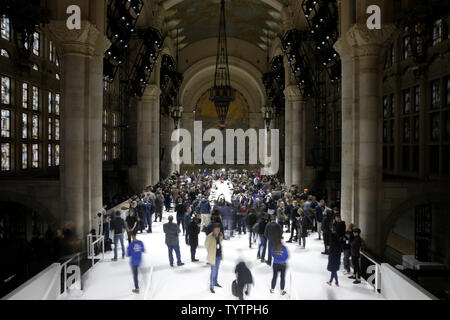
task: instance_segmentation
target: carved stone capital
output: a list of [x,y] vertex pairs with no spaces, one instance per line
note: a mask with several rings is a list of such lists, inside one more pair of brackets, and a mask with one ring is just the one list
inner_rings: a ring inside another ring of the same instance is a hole
[[285,96],[285,98],[288,102],[292,102],[304,100],[299,89],[296,85],[289,85],[291,86],[287,86],[284,92]]
[[143,102],[152,102],[158,99],[159,99],[161,92],[160,87],[154,84],[151,84],[146,87],[144,92],[142,98],[141,98]]
[[293,12],[290,6],[285,6],[281,11],[281,15],[283,28],[284,32],[286,32],[295,28],[295,21]]
[[379,56],[385,48],[389,46],[393,38],[397,31],[397,28],[392,24],[384,24],[380,30],[369,30],[365,24],[355,24],[335,43],[334,47],[341,56],[350,55],[354,57],[373,56]]
[[111,42],[106,35],[101,35],[98,40],[97,42],[96,51],[95,49],[96,54],[103,56],[108,49],[110,48],[111,44]]
[[90,57],[94,55],[100,33],[100,31],[92,24],[88,21],[82,21],[80,29],[69,30],[66,25],[66,21],[53,21],[45,27],[50,36],[62,50],[62,55],[78,55]]

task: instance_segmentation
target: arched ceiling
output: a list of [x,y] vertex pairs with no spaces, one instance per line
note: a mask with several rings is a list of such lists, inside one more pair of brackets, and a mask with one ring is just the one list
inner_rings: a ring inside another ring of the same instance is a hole
[[[227,27],[227,36],[237,38],[255,44],[266,51],[267,35],[271,38],[274,38],[281,28],[281,21],[280,10],[287,4],[288,0],[225,0]],[[220,0],[166,0],[161,3],[165,10],[165,19],[166,27],[173,38],[178,37],[179,48],[181,49],[190,44],[208,38],[217,37],[219,26]]]

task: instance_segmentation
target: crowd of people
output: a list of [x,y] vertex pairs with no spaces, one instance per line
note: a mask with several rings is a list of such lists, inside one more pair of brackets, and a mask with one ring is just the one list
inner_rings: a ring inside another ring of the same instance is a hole
[[[317,233],[318,239],[323,240],[324,250],[321,254],[328,255],[328,269],[331,273],[330,280],[326,283],[331,286],[333,281],[339,286],[338,273],[343,253],[344,274],[355,280],[354,284],[360,284],[359,256],[362,243],[360,230],[342,220],[338,208],[327,208],[325,200],[318,201],[306,188],[301,192],[297,186],[286,187],[277,176],[263,176],[256,172],[231,170],[206,170],[183,175],[175,173],[153,185],[131,199],[129,207],[112,213],[111,217],[104,217],[103,232],[109,239],[109,233],[113,232],[114,254],[114,262],[118,257],[118,245],[121,245],[123,260],[126,252],[131,258],[135,288],[133,292],[139,293],[139,287],[137,275],[142,253],[145,251],[143,243],[136,239],[136,234],[145,232],[152,233],[152,224],[158,221],[162,222],[163,211],[169,212],[168,222],[163,225],[170,267],[175,267],[174,252],[176,257],[176,265],[180,267],[184,265],[180,257],[180,236],[190,248],[191,262],[197,262],[196,253],[199,243],[199,233],[204,232],[206,237],[205,246],[207,253],[207,262],[211,267],[210,282],[210,291],[214,294],[216,288],[222,286],[217,282],[223,254],[224,241],[231,239],[237,234],[248,234],[248,247],[257,246],[257,260],[272,267],[273,273],[270,292],[273,293],[280,276],[280,294],[285,295],[286,272],[289,252],[283,240],[288,237],[287,243],[298,242],[299,247],[304,250],[307,246],[306,240],[311,233]],[[232,290],[239,299],[244,299],[244,293],[249,294],[253,278],[249,269],[244,262],[240,262],[235,270],[237,280]],[[212,196],[216,191],[215,181],[230,184],[232,198],[227,200],[223,194]],[[125,251],[124,240],[125,233],[130,247]]]

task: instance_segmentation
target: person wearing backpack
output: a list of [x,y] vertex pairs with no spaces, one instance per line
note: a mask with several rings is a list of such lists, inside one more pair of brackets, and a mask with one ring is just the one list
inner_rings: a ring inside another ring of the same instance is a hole
[[246,266],[245,262],[242,261],[237,264],[235,269],[236,279],[235,287],[236,291],[234,294],[240,299],[238,300],[244,300],[244,289],[245,291],[245,295],[247,295],[248,296],[250,291],[250,287],[253,283],[253,278],[251,272],[247,266]]

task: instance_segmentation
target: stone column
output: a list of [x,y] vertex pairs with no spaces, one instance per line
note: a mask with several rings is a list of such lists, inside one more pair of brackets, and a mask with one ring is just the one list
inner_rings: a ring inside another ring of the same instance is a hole
[[353,119],[355,104],[355,100],[353,96],[353,88],[356,87],[353,64],[354,64],[351,48],[345,44],[343,39],[339,39],[335,46],[340,54],[342,64],[341,97],[341,114],[342,120],[341,124],[342,132],[341,155],[341,189],[340,210],[343,221],[356,223],[354,212],[354,193],[355,179],[357,176],[357,169],[354,163],[355,158],[354,146],[354,126]]
[[[160,90],[158,86],[154,85],[149,85],[145,90],[143,97],[138,103],[137,110],[137,119],[138,123],[137,128],[137,183],[136,187],[138,191],[146,187],[155,183],[155,177],[159,176],[159,102]],[[157,167],[157,175],[155,167]]]
[[[382,68],[383,54],[395,29],[392,25],[384,25],[381,30],[368,30],[365,24],[355,24],[343,36],[336,46],[342,57],[343,69],[346,73],[343,78],[347,77],[351,67],[355,81],[352,90],[354,103],[350,104],[352,111],[347,104],[349,100],[348,95],[351,89],[347,87],[353,84],[349,81],[343,82],[343,91],[344,96],[342,101],[343,127],[349,126],[343,130],[343,154],[350,148],[353,153],[353,171],[349,170],[349,163],[345,161],[346,170],[342,172],[342,184],[347,187],[352,186],[343,194],[346,211],[351,202],[358,206],[356,211],[354,207],[352,212],[343,212],[344,218],[349,216],[356,217],[355,221],[362,231],[362,235],[368,246],[374,251],[378,250],[377,235],[378,191],[382,178],[381,159],[379,155],[382,150],[381,136],[378,131],[381,114],[382,96],[381,98]],[[350,138],[350,128],[352,128],[353,139]],[[345,57],[349,52],[352,59]],[[350,198],[352,188],[354,198]]]
[[304,103],[299,90],[296,86],[292,85],[286,88],[285,93],[286,99],[290,105],[289,121],[287,116],[286,121],[290,122],[289,124],[290,128],[288,132],[290,132],[290,141],[286,141],[287,148],[289,145],[290,151],[290,171],[291,169],[290,180],[291,184],[296,184],[299,188],[303,188],[304,174],[305,160],[304,139],[305,141],[304,132]]
[[61,191],[63,202],[63,222],[69,222],[78,238],[83,237],[89,230],[89,217],[91,213],[91,199],[90,192],[85,192],[91,187],[101,185],[101,166],[94,174],[90,175],[90,154],[101,154],[101,144],[93,144],[91,149],[89,145],[90,133],[90,127],[87,119],[90,118],[91,103],[98,100],[98,92],[92,94],[96,90],[101,90],[101,80],[97,77],[91,78],[91,70],[94,74],[98,72],[92,69],[91,61],[94,55],[100,33],[89,21],[82,21],[82,26],[80,30],[67,30],[66,21],[52,21],[47,28],[51,37],[59,47],[61,56],[62,80],[61,87],[62,97],[61,126],[62,130],[61,149]]
[[291,150],[292,144],[292,103],[286,99],[285,106],[285,170],[285,180],[286,186],[290,187],[292,184],[292,148]]
[[102,164],[103,164],[102,154],[103,144],[102,126],[103,110],[103,59],[105,51],[109,48],[110,42],[106,36],[101,36],[98,41],[94,56],[90,61],[89,85],[90,99],[90,108],[86,120],[89,124],[89,133],[88,137],[89,149],[89,160],[88,164],[89,172],[89,188],[87,198],[91,199],[90,206],[85,209],[91,213],[89,229],[98,228],[96,224],[97,218],[96,214],[101,212],[103,204]]

